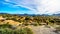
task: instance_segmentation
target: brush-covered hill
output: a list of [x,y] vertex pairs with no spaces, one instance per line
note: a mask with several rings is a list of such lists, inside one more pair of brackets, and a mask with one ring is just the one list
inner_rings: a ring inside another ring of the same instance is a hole
[[[11,20],[10,21],[13,21],[21,23],[24,25],[36,25],[47,24],[47,25],[50,24],[54,24],[54,23],[56,24],[60,24],[60,16],[50,16],[38,15],[33,15],[33,16],[25,14],[24,15],[20,14],[19,15],[17,14],[10,14],[4,13],[0,13],[0,18],[1,16],[0,21],[2,20],[3,23],[5,19],[5,21]],[[12,22],[12,23],[13,23],[14,22]]]

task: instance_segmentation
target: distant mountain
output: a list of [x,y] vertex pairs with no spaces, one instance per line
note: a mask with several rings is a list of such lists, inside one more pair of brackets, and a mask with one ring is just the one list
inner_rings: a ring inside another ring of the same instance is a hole
[[[55,14],[51,15],[45,14],[39,15],[41,14],[12,14],[10,15],[14,15],[25,16],[60,16],[60,14]],[[1,14],[8,14],[10,13],[0,13]]]
[[53,14],[53,16],[60,16],[60,14]]
[[8,14],[6,13],[0,13],[1,14]]

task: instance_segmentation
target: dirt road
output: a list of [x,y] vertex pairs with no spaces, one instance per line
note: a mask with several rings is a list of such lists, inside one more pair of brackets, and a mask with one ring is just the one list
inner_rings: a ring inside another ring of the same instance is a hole
[[31,28],[34,33],[35,34],[60,34],[60,33],[55,33],[54,30],[56,29],[52,28],[48,28],[44,26],[31,26]]

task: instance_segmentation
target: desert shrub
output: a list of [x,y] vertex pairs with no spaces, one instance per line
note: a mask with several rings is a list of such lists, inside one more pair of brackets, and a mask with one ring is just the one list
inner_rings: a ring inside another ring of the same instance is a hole
[[56,27],[56,31],[60,31],[60,27]]
[[0,30],[0,34],[13,34],[13,30],[9,29],[5,29],[3,28],[1,29]]
[[19,34],[27,34],[25,30],[21,29],[17,30],[19,31],[15,31],[15,34],[17,32]]
[[28,26],[30,24],[25,24],[23,25]]
[[0,28],[11,28],[11,25],[9,24],[2,24],[1,26],[0,24]]
[[24,28],[16,29],[8,28],[12,25],[6,24],[2,24],[4,25],[0,25],[1,29],[0,27],[0,34],[33,34],[33,33],[30,28],[26,28],[28,27]]
[[40,25],[36,22],[34,23],[31,24],[35,26],[36,26]]
[[32,30],[31,29],[26,27],[26,28],[23,29],[25,30],[27,34],[33,34]]
[[30,28],[23,28],[16,30],[14,30],[6,28],[2,28],[1,30],[0,28],[0,34],[33,34],[33,33]]

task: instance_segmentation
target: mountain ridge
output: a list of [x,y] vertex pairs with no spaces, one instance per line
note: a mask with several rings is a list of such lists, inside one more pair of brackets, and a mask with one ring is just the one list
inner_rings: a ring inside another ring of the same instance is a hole
[[[60,14],[54,14],[50,15],[46,14],[39,15],[41,14],[12,14],[10,15],[14,15],[25,16],[60,16]],[[11,13],[0,13],[1,14],[9,14]]]

